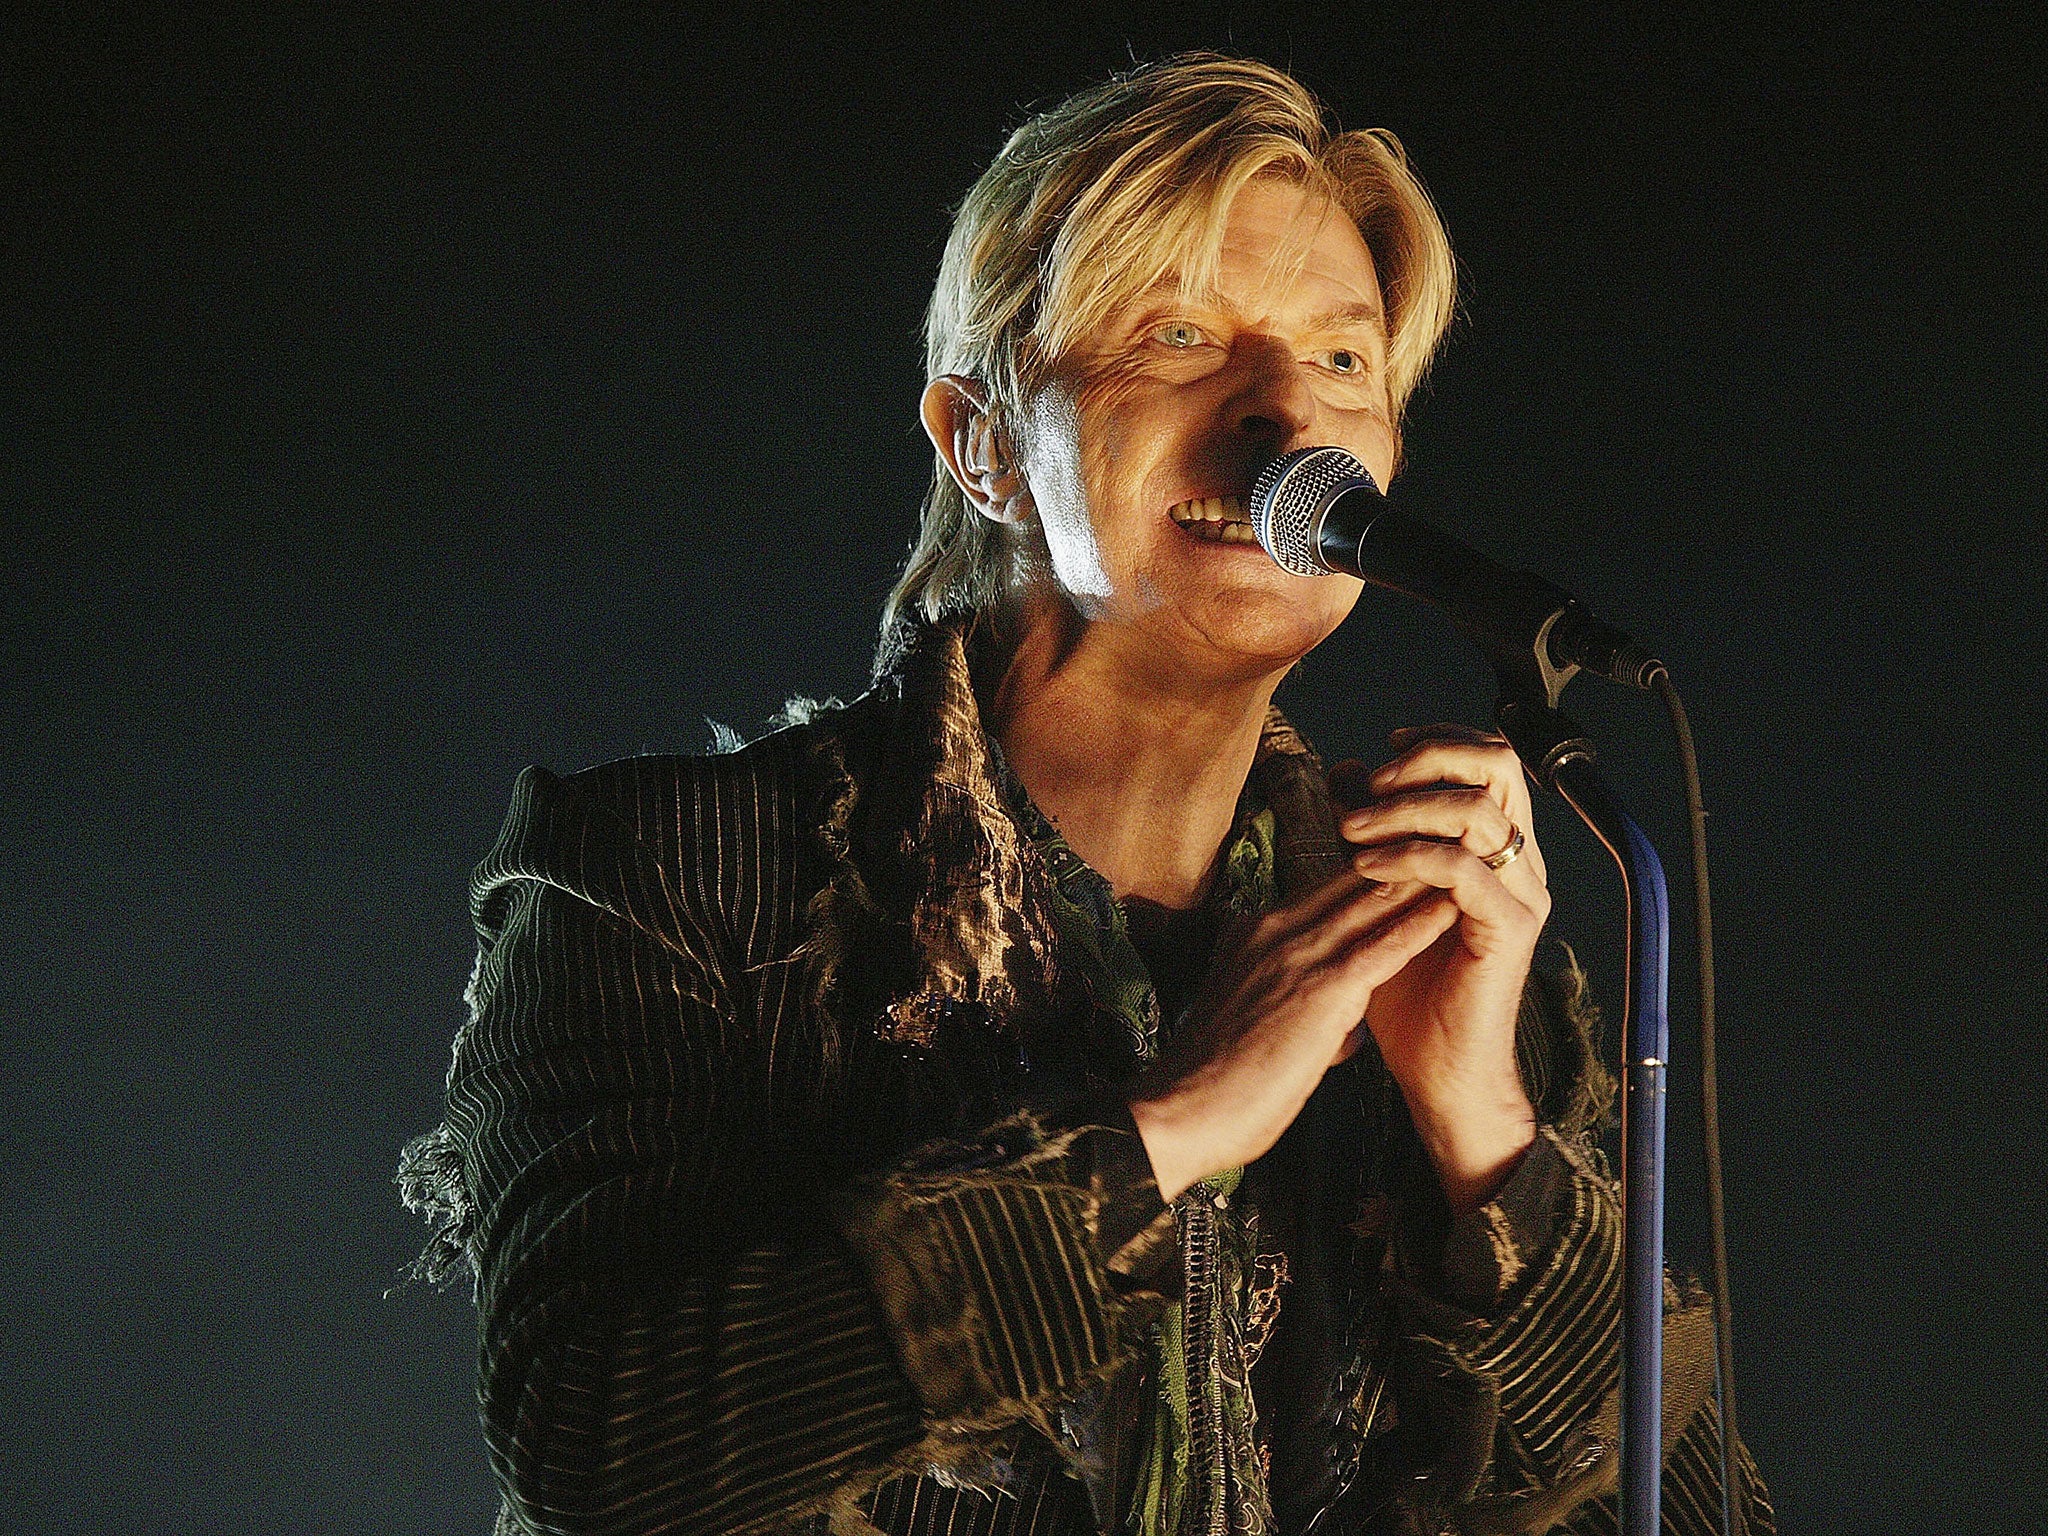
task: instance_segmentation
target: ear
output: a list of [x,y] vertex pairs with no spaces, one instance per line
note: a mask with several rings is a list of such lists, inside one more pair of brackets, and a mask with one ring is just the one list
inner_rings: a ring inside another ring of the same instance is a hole
[[998,523],[1017,525],[1027,521],[1033,510],[1031,494],[1010,438],[997,422],[986,388],[980,381],[960,375],[943,375],[928,383],[921,400],[921,417],[927,435],[970,504],[985,517]]

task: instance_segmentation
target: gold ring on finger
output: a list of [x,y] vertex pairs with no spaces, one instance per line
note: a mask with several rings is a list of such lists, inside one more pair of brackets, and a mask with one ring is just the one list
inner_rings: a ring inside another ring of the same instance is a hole
[[1512,829],[1512,837],[1506,845],[1491,855],[1482,857],[1481,862],[1493,872],[1498,873],[1518,858],[1526,846],[1526,835],[1518,825]]

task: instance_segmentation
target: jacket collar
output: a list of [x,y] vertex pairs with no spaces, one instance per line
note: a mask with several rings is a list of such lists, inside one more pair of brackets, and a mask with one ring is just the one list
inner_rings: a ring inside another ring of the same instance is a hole
[[[1003,798],[975,692],[971,659],[977,621],[960,615],[936,624],[901,622],[885,637],[877,662],[875,688],[847,713],[871,718],[876,730],[850,730],[835,802],[826,817],[828,850],[839,866],[830,890],[861,899],[824,904],[861,910],[865,932],[858,951],[852,935],[819,935],[820,947],[851,963],[857,951],[887,963],[894,976],[875,975],[881,1004],[873,1026],[886,1039],[924,1046],[947,1013],[969,1005],[1000,1021],[1020,1007],[1052,1001],[1061,983],[1047,897],[1048,876]],[[1276,823],[1275,876],[1282,900],[1319,885],[1347,863],[1322,766],[1300,733],[1274,708],[1264,726],[1253,769]]]

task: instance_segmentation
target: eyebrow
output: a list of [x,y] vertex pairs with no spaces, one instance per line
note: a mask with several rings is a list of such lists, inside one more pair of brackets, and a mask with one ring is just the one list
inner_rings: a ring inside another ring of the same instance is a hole
[[1306,328],[1311,331],[1341,330],[1359,324],[1370,324],[1384,329],[1384,318],[1379,306],[1361,301],[1336,306],[1318,313],[1309,320]]

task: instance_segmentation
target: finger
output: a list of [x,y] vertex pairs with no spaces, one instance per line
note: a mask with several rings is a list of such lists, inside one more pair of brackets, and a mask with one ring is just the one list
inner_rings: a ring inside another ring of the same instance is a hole
[[1372,798],[1370,786],[1371,768],[1356,758],[1338,762],[1328,769],[1327,780],[1332,801],[1341,813],[1366,805]]
[[1427,889],[1397,910],[1382,915],[1379,920],[1350,935],[1347,941],[1330,957],[1351,971],[1354,980],[1375,989],[1394,977],[1459,921],[1462,912],[1450,892]]
[[[1355,970],[1358,979],[1370,993],[1387,983],[1433,945],[1458,922],[1460,911],[1445,892],[1433,891],[1354,944],[1346,960]],[[1332,1064],[1352,1058],[1372,1032],[1368,1020],[1362,1015],[1343,1037],[1333,1055]]]
[[[1518,825],[1485,786],[1447,785],[1403,793],[1348,814],[1339,825],[1342,836],[1355,843],[1371,846],[1397,842],[1412,836],[1458,844],[1483,861],[1496,857],[1513,844]],[[1504,879],[1531,878],[1543,884],[1547,871],[1529,828],[1522,827],[1523,852],[1500,869]]]
[[1369,786],[1375,798],[1384,799],[1392,795],[1445,783],[1484,786],[1517,823],[1527,828],[1530,801],[1526,775],[1513,750],[1500,737],[1476,741],[1450,740],[1432,735],[1417,739],[1408,749],[1370,775]]
[[1438,783],[1521,783],[1525,779],[1519,759],[1503,739],[1456,740],[1430,735],[1415,740],[1369,776],[1368,786],[1375,797]]
[[1245,935],[1228,966],[1232,969],[1276,966],[1284,970],[1310,971],[1338,958],[1363,935],[1421,899],[1441,894],[1417,882],[1366,880],[1347,870],[1326,883],[1308,898],[1264,915]]
[[1512,890],[1503,878],[1513,867],[1498,873],[1460,846],[1422,838],[1362,850],[1355,862],[1377,879],[1418,883],[1447,893],[1465,919],[1463,930],[1467,949],[1476,954],[1530,946],[1550,911],[1549,891],[1538,884],[1525,884]]
[[1261,916],[1245,937],[1250,948],[1260,950],[1292,945],[1303,962],[1313,963],[1326,958],[1333,950],[1351,942],[1359,932],[1385,920],[1389,913],[1415,901],[1423,890],[1422,884],[1397,877],[1381,878],[1351,867],[1337,874],[1312,891]]
[[1346,877],[1330,883],[1350,886],[1344,899],[1325,908],[1312,924],[1306,924],[1294,935],[1302,960],[1311,963],[1325,960],[1353,944],[1361,934],[1367,933],[1434,892],[1429,885],[1411,880]]
[[1362,844],[1383,843],[1410,836],[1426,836],[1445,841],[1464,841],[1470,850],[1483,856],[1502,846],[1512,836],[1513,824],[1489,788],[1479,785],[1443,785],[1382,799],[1347,814],[1339,824],[1340,833],[1349,841]]
[[1227,940],[1219,945],[1219,952],[1228,951],[1227,970],[1254,967],[1292,952],[1306,963],[1318,961],[1329,947],[1334,933],[1348,933],[1361,920],[1357,913],[1384,912],[1405,899],[1412,899],[1421,887],[1410,884],[1397,892],[1378,880],[1364,878],[1347,866],[1311,891],[1227,930]]
[[1260,921],[1268,929],[1283,932],[1301,931],[1318,927],[1330,920],[1333,915],[1352,903],[1369,896],[1379,882],[1360,876],[1355,870],[1341,869],[1319,885],[1289,902],[1266,912]]
[[1456,722],[1440,722],[1426,727],[1401,727],[1390,732],[1389,739],[1397,751],[1404,750],[1420,741],[1434,739],[1471,744],[1505,743],[1506,738],[1499,733]]

